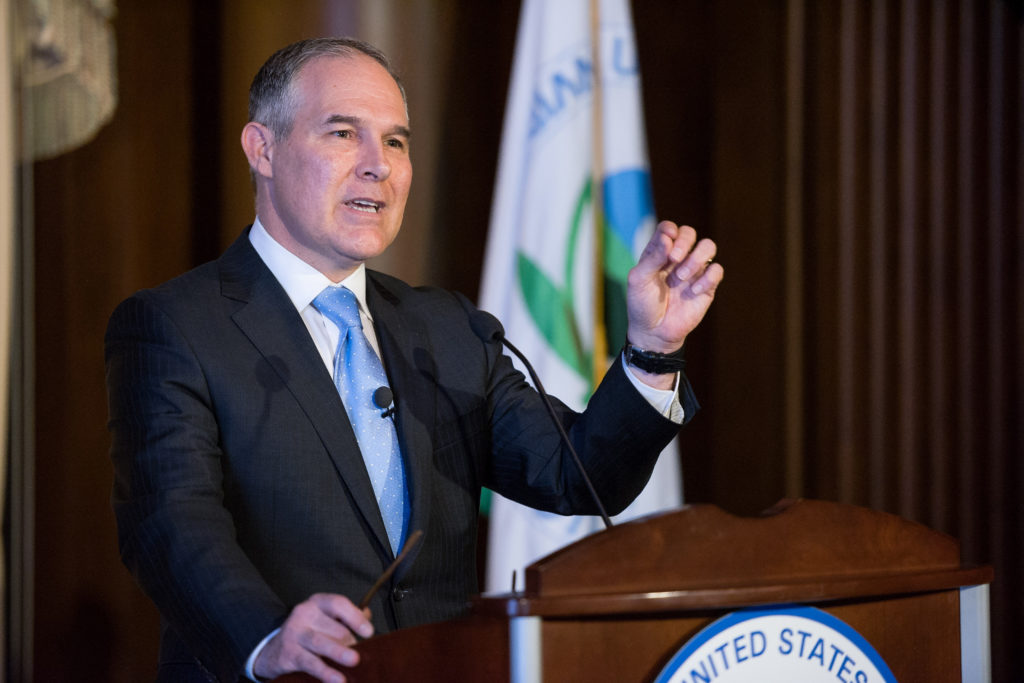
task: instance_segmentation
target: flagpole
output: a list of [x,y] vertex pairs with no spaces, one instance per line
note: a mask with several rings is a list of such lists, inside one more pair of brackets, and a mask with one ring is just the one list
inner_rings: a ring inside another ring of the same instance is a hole
[[604,293],[604,212],[603,189],[604,168],[603,149],[603,102],[600,27],[600,0],[590,0],[590,29],[593,83],[592,132],[592,148],[593,152],[591,174],[592,203],[594,220],[594,286],[594,300],[593,311],[594,321],[593,372],[592,390],[596,388],[605,374],[608,356]]

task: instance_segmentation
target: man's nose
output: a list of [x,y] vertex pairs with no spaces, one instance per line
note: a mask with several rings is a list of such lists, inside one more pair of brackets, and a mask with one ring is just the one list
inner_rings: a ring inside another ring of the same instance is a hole
[[384,181],[390,174],[391,167],[382,144],[378,142],[365,142],[361,147],[359,160],[356,171],[358,177],[369,180]]

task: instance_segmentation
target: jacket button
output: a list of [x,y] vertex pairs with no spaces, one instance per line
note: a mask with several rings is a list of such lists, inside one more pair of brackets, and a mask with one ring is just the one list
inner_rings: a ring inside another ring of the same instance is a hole
[[398,602],[403,600],[413,592],[409,589],[404,589],[400,587],[395,587],[392,591],[392,597],[393,601]]

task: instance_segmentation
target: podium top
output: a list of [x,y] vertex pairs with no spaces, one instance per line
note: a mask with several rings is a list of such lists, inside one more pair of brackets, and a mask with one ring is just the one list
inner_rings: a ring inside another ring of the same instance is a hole
[[810,500],[785,500],[756,517],[738,517],[711,505],[694,505],[628,522],[597,533],[543,558],[527,568],[525,592],[479,599],[476,607],[487,613],[498,609],[510,616],[566,614],[731,607],[743,605],[814,601],[937,590],[991,582],[991,568],[966,568],[961,565],[959,543],[952,537],[891,514],[845,504]]

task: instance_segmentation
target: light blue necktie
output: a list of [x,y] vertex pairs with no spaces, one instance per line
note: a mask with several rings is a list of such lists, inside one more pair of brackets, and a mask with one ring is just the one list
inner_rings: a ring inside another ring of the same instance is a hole
[[388,386],[387,378],[380,360],[364,334],[355,295],[348,288],[327,286],[314,300],[313,304],[323,315],[338,326],[340,335],[334,358],[334,381],[345,406],[364,460],[388,535],[393,552],[397,554],[407,531],[409,508],[404,469],[394,425],[391,419],[382,417],[383,409],[374,405],[373,393],[381,387]]

